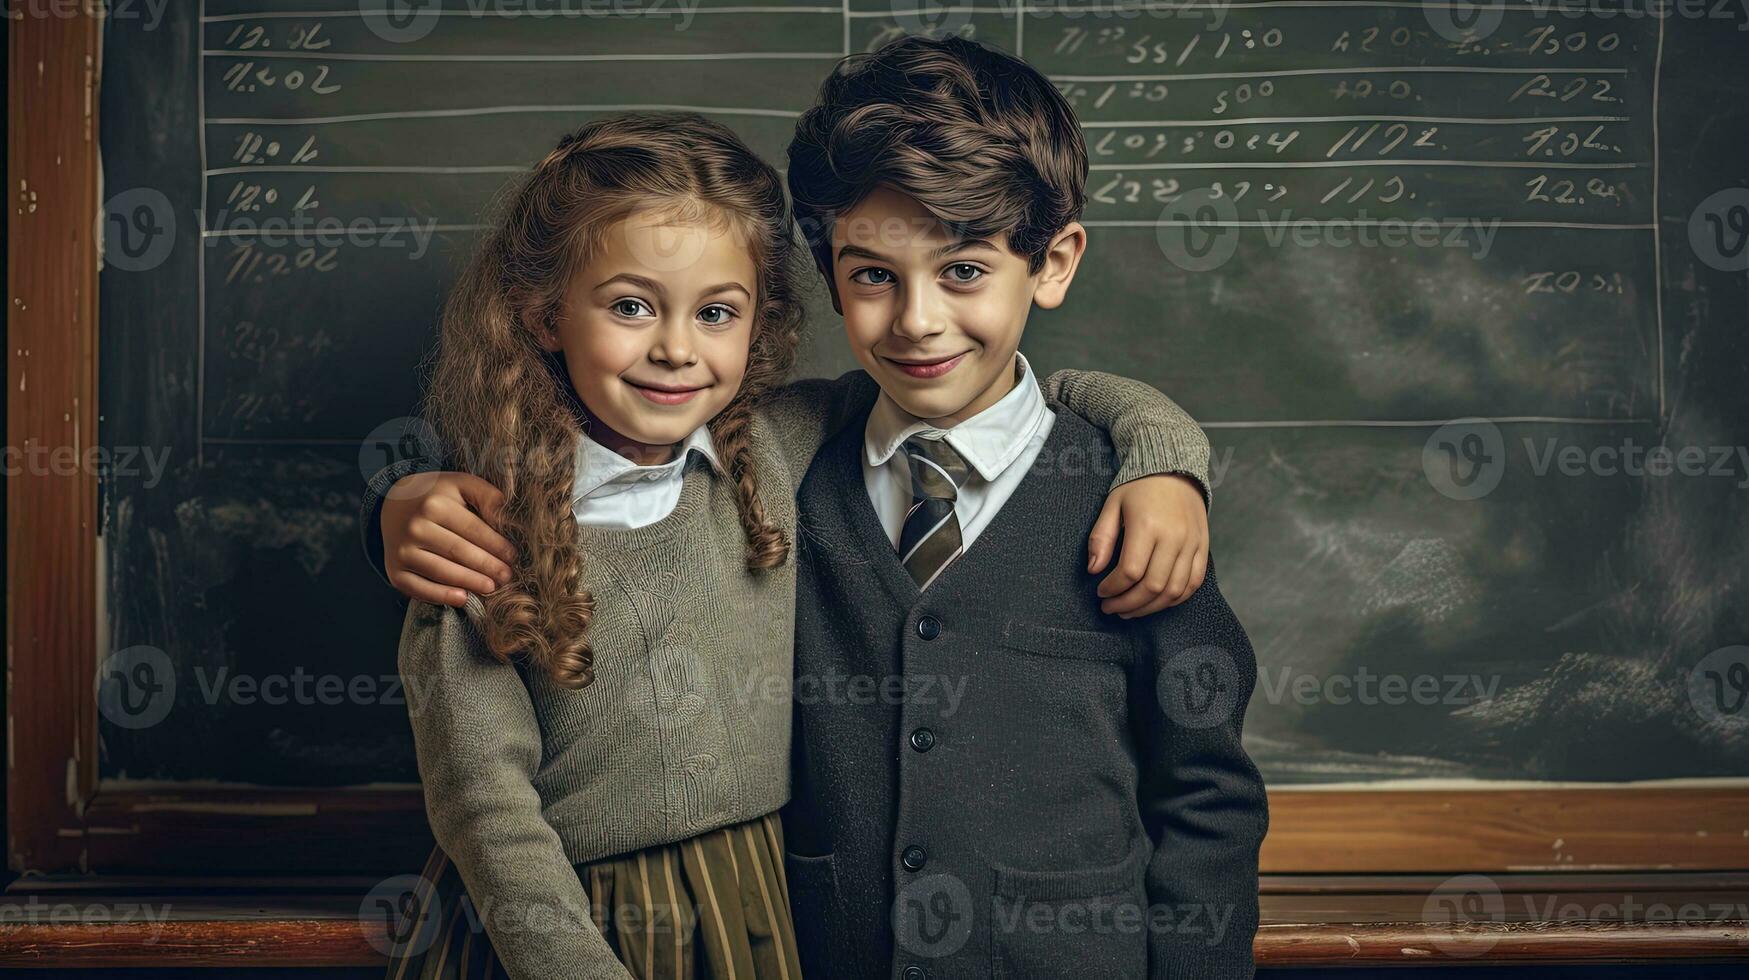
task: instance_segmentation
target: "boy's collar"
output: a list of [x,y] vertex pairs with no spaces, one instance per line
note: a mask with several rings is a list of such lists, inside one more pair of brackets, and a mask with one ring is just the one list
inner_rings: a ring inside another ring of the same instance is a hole
[[944,438],[986,482],[994,480],[1021,455],[1049,410],[1039,384],[1025,356],[1016,352],[1017,379],[1013,388],[989,408],[951,428],[942,429],[905,411],[883,391],[872,409],[865,429],[864,452],[867,463],[875,468],[886,464],[907,439],[919,434],[927,438]]

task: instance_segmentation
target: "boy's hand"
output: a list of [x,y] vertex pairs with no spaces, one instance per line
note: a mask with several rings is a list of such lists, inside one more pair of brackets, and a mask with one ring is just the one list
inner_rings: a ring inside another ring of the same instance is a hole
[[1122,553],[1113,572],[1098,587],[1102,611],[1127,619],[1147,616],[1188,599],[1204,582],[1210,536],[1203,495],[1195,481],[1179,474],[1163,474],[1135,480],[1118,487],[1109,496],[1089,538],[1089,572],[1104,570],[1115,553],[1121,527],[1123,540]]
[[[393,587],[411,598],[458,607],[464,606],[468,592],[484,595],[509,581],[516,548],[486,522],[499,520],[504,495],[487,481],[465,472],[417,473],[399,480],[390,490],[383,503],[381,521],[385,571]],[[425,481],[423,485],[408,484],[414,480]]]

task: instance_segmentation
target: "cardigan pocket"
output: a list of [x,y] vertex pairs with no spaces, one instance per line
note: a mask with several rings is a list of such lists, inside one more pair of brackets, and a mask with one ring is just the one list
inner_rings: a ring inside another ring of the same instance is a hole
[[1097,661],[1126,665],[1134,658],[1133,648],[1127,637],[1109,632],[1046,626],[1023,620],[1011,619],[1005,625],[999,640],[1004,646],[1049,657]]
[[1149,914],[1144,874],[1153,850],[1148,837],[1138,834],[1124,859],[1108,866],[1061,871],[1024,870],[993,863],[991,972],[995,978],[1026,978],[1052,976],[1085,976],[1123,980],[1148,976]]

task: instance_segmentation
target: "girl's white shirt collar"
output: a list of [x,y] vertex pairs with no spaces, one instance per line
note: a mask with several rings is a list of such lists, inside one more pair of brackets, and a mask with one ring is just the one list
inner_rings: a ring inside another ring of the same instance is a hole
[[719,473],[724,472],[707,427],[700,425],[680,445],[672,461],[654,465],[640,465],[603,446],[585,433],[578,439],[572,493],[572,511],[579,524],[627,529],[653,524],[673,511],[682,490],[687,460],[696,451]]

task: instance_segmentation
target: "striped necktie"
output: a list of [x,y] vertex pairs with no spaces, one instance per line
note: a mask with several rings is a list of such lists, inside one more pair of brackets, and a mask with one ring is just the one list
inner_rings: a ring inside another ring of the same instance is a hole
[[969,470],[968,464],[945,440],[913,437],[902,445],[908,458],[914,502],[905,519],[898,548],[899,558],[920,589],[926,589],[963,550],[960,524],[955,509],[958,489],[965,483]]

